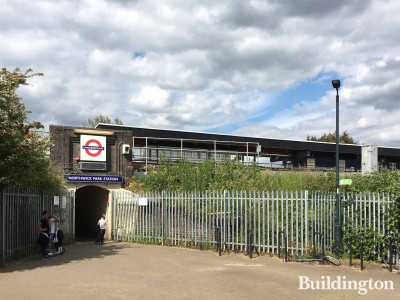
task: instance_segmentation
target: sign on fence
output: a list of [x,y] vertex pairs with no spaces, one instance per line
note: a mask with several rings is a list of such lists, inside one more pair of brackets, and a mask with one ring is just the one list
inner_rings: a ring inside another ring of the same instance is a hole
[[141,206],[147,206],[148,204],[148,199],[145,197],[139,197],[139,201],[138,205]]
[[61,207],[63,209],[65,209],[67,204],[67,200],[66,196],[62,196],[62,200],[61,204],[62,202]]

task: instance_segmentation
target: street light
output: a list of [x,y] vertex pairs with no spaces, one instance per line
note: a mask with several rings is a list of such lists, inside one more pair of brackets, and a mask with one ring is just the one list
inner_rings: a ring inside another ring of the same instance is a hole
[[339,95],[338,90],[340,86],[340,79],[335,79],[337,80],[332,80],[332,84],[333,88],[335,88],[337,93],[336,98],[336,213],[335,236],[335,251],[338,256],[342,248],[341,247],[342,238],[341,229],[341,200],[339,188]]

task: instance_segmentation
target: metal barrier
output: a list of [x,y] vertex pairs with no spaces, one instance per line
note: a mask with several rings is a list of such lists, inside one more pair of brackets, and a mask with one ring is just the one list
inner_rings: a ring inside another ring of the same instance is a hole
[[348,241],[348,245],[350,253],[349,262],[349,266],[351,266],[353,265],[352,260],[352,251],[353,253],[352,244],[352,239],[354,238],[358,238],[360,241],[360,267],[361,271],[365,269],[363,261],[363,239],[359,236],[352,236]]
[[325,250],[324,241],[324,237],[323,233],[317,232],[313,232],[312,238],[313,244],[313,257],[315,258],[317,257],[316,252],[316,235],[319,235],[321,240],[322,248],[322,262],[324,265],[325,261]]
[[[300,258],[294,259],[291,261],[296,262],[313,262],[320,261],[324,264],[326,262],[333,264],[333,265],[337,266],[341,265],[340,261],[336,258],[331,256],[325,256],[324,240],[324,236],[323,233],[315,232],[313,232],[313,258]],[[316,241],[316,235],[319,235],[321,240],[322,248],[322,256],[321,258],[317,258],[316,250],[317,246]]]
[[216,232],[217,249],[217,250],[219,254],[220,257],[222,253],[221,237],[221,231],[219,227],[217,227]]
[[390,272],[394,271],[393,270],[393,254],[395,249],[398,250],[398,245],[400,241],[400,240],[396,235],[392,233],[388,233],[383,236],[383,239],[387,238],[388,242],[388,244],[385,243],[385,247],[381,244],[381,255],[383,262],[387,265],[383,258],[383,250],[384,248],[388,247],[389,257],[389,263],[388,267]]
[[252,258],[253,247],[251,241],[252,243],[252,234],[251,230],[248,230],[248,235],[247,233],[248,239],[247,246],[248,254],[250,258],[251,260]]
[[282,235],[284,236],[285,242],[285,262],[288,262],[288,246],[286,233],[283,231],[279,231],[278,236],[278,256],[280,259],[281,251],[281,244]]

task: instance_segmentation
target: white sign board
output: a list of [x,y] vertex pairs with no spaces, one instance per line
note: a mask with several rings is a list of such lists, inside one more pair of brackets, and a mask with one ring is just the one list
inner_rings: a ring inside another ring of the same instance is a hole
[[147,206],[148,204],[148,199],[144,197],[139,197],[139,201],[138,205],[141,206]]
[[80,161],[101,161],[106,162],[106,137],[104,136],[81,135],[80,140]]
[[58,207],[59,203],[59,196],[54,196],[54,205],[56,206],[57,205]]
[[66,196],[62,196],[62,199],[61,204],[62,202],[61,207],[63,209],[67,208],[66,207]]

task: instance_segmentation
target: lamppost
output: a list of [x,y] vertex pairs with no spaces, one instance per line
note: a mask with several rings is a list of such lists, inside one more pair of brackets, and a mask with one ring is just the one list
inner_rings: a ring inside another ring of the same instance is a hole
[[339,188],[339,95],[338,90],[340,86],[340,79],[332,80],[333,89],[334,87],[337,93],[336,98],[336,213],[335,236],[335,251],[337,255],[340,253],[341,249],[342,236],[341,235],[341,200]]

